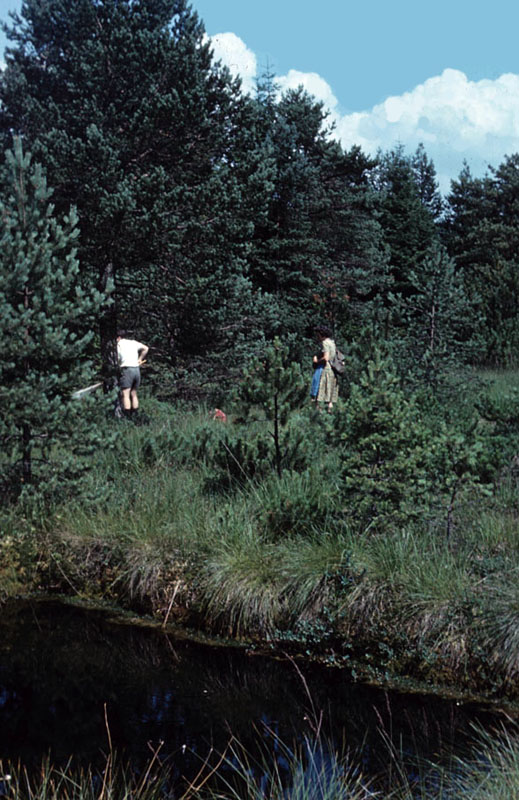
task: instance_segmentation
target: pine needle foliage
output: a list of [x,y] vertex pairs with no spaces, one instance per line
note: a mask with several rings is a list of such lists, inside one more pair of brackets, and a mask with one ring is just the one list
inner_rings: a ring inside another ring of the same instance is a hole
[[238,400],[243,411],[249,419],[254,417],[259,411],[268,424],[274,447],[274,463],[277,474],[281,477],[283,469],[287,464],[289,453],[292,461],[302,441],[302,437],[289,428],[288,423],[293,412],[301,408],[307,393],[307,384],[302,374],[300,365],[289,360],[288,347],[276,336],[271,347],[268,348],[263,358],[259,359],[246,371],[238,392]]
[[24,154],[20,138],[15,138],[13,150],[7,151],[4,173],[4,193],[0,207],[1,220],[0,261],[0,332],[3,354],[0,364],[0,440],[2,448],[3,499],[55,496],[77,481],[89,466],[90,457],[100,438],[99,427],[93,424],[89,402],[73,400],[72,392],[91,381],[93,367],[88,354],[93,335],[92,320],[103,304],[103,295],[93,290],[86,294],[78,284],[79,264],[76,256],[77,218],[73,209],[60,221],[55,216],[42,166],[31,163],[31,154]]
[[384,359],[376,352],[358,382],[352,386],[345,413],[339,419],[340,436],[343,442],[342,471],[346,511],[374,527],[383,522],[400,522],[421,514],[428,502],[427,450],[428,431],[421,421],[416,401],[403,390],[389,359]]

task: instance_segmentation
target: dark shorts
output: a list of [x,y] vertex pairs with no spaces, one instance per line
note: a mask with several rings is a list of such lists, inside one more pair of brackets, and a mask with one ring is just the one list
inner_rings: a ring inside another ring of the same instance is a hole
[[141,380],[140,367],[123,367],[121,370],[121,376],[119,384],[121,389],[135,389],[139,388]]

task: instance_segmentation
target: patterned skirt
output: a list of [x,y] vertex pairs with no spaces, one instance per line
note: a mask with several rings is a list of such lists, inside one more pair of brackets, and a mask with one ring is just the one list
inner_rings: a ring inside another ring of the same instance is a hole
[[322,372],[317,399],[318,402],[334,403],[338,400],[338,380],[329,363],[327,363]]

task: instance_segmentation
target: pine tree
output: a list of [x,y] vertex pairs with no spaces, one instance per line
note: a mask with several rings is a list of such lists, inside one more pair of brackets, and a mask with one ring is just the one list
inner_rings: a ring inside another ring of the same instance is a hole
[[468,487],[484,493],[488,491],[495,455],[489,446],[488,431],[481,430],[473,413],[473,408],[458,402],[450,407],[446,402],[438,404],[406,387],[398,374],[392,359],[375,347],[364,371],[353,385],[343,414],[337,417],[335,427],[342,443],[341,460],[342,493],[345,499],[344,514],[376,531],[395,524],[401,526],[408,522],[444,518],[447,536],[452,532],[456,505],[464,489]]
[[436,176],[436,170],[433,162],[427,155],[423,143],[420,143],[412,157],[410,162],[414,175],[420,201],[425,208],[430,212],[435,222],[439,222],[444,210],[444,203],[439,190],[439,185]]
[[473,178],[466,164],[457,181],[453,181],[448,199],[448,210],[444,236],[450,255],[454,257],[458,269],[464,277],[466,292],[478,308],[483,319],[482,331],[486,344],[486,358],[496,363],[515,363],[519,339],[519,264],[517,256],[518,237],[519,155],[506,157],[500,168],[493,169],[483,178]]
[[312,292],[317,282],[318,266],[323,254],[323,246],[319,238],[313,235],[312,216],[320,201],[321,191],[319,169],[322,149],[326,138],[325,115],[322,106],[301,89],[289,91],[274,104],[270,83],[261,84],[256,103],[256,128],[258,147],[262,150],[269,166],[271,189],[264,214],[255,220],[251,251],[249,259],[250,275],[255,287],[272,297],[278,308],[278,323],[271,336],[280,332],[280,320],[285,332],[301,333],[310,325]]
[[421,515],[427,507],[430,499],[428,481],[428,431],[421,421],[419,409],[414,398],[404,389],[390,360],[382,358],[380,352],[376,352],[357,382],[353,386],[344,413],[338,417],[337,427],[343,446],[341,459],[343,492],[346,514],[375,528],[390,523],[400,523]]
[[300,365],[290,360],[288,348],[277,336],[262,358],[253,363],[246,372],[238,391],[238,400],[240,411],[250,418],[259,412],[270,427],[267,432],[273,443],[273,460],[277,474],[280,478],[283,468],[288,465],[302,442],[301,431],[294,439],[293,432],[287,427],[292,413],[300,409],[308,392],[308,385],[301,372]]
[[399,336],[395,344],[395,360],[399,365],[400,372],[436,390],[442,386],[442,379],[450,366],[475,360],[482,348],[481,319],[474,303],[467,294],[462,273],[456,270],[455,262],[449,258],[444,248],[437,245],[416,269],[409,272],[408,279],[411,290],[406,297],[392,296],[392,315],[398,318]]
[[84,292],[79,285],[80,268],[76,253],[78,231],[76,214],[72,209],[60,223],[49,200],[51,194],[40,166],[31,164],[31,155],[23,153],[20,139],[15,139],[13,151],[7,151],[3,198],[1,205],[0,294],[0,337],[2,341],[2,358],[0,362],[0,437],[4,478],[4,499],[33,496],[46,497],[65,492],[68,484],[74,484],[87,468],[90,449],[97,442],[99,429],[88,412],[89,404],[72,400],[72,391],[91,381],[92,363],[88,357],[93,335],[92,324],[102,305],[103,297],[96,291]]
[[505,156],[503,163],[496,169],[490,167],[492,190],[490,195],[493,205],[490,225],[486,232],[492,251],[492,257],[487,274],[487,311],[490,317],[486,324],[494,330],[489,338],[491,349],[502,362],[516,364],[519,345],[519,176],[519,154]]
[[191,446],[196,456],[207,464],[213,481],[219,486],[246,482],[252,479],[271,477],[276,481],[287,471],[299,472],[308,468],[313,459],[309,444],[305,422],[298,413],[308,395],[308,385],[302,374],[300,365],[290,360],[288,346],[275,337],[274,341],[265,349],[262,357],[253,360],[245,371],[234,395],[236,411],[233,424],[215,425],[213,421],[200,427],[194,434]]
[[491,204],[488,200],[490,187],[488,174],[482,178],[473,177],[469,166],[465,161],[457,179],[451,181],[451,188],[447,200],[446,216],[442,228],[442,235],[450,253],[456,254],[456,260],[460,267],[464,267],[472,261],[477,245],[473,238],[473,234],[478,222],[486,218],[491,213]]
[[257,147],[262,151],[264,164],[268,165],[270,189],[264,212],[255,217],[249,273],[255,287],[272,298],[278,308],[278,323],[271,336],[283,326],[283,334],[294,334],[302,341],[318,319],[325,320],[344,335],[348,327],[359,322],[373,298],[387,289],[387,257],[374,207],[375,195],[370,186],[368,176],[375,163],[356,148],[347,153],[333,137],[333,127],[327,123],[327,115],[322,105],[300,88],[289,91],[277,99],[271,76],[267,74],[259,84],[256,108]]
[[236,168],[244,142],[242,116],[247,103],[227,71],[214,65],[202,23],[184,0],[26,0],[8,33],[14,44],[6,53],[7,66],[0,80],[0,130],[6,137],[12,129],[23,135],[54,186],[57,209],[64,209],[73,202],[79,210],[81,233],[79,244],[83,284],[100,288],[113,281],[115,302],[100,321],[101,340],[107,363],[117,322],[131,326],[152,345],[157,358],[192,360],[195,343],[201,354],[226,348],[229,330],[241,329],[241,302],[252,307],[251,289],[245,275],[250,219],[243,211],[240,171]]
[[413,160],[405,155],[403,147],[399,146],[393,150],[379,157],[379,165],[374,175],[374,186],[380,194],[380,223],[384,231],[385,240],[390,250],[390,267],[396,293],[405,295],[413,291],[409,284],[409,273],[417,268],[437,239],[434,216],[426,201],[428,194],[424,186],[419,186]]
[[346,153],[338,142],[328,142],[322,156],[320,170],[321,200],[313,215],[313,229],[323,246],[323,254],[313,292],[314,303],[319,319],[325,319],[337,334],[350,338],[364,325],[373,319],[375,305],[387,295],[391,282],[387,249],[383,240],[383,231],[378,221],[379,208],[378,199],[370,184],[370,174],[376,162],[364,155],[357,146]]

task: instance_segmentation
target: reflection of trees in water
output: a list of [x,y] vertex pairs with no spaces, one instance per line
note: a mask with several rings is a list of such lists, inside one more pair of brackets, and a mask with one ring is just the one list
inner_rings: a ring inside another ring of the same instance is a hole
[[[257,656],[251,657],[236,649],[214,648],[176,640],[161,631],[111,623],[101,612],[87,612],[68,606],[37,604],[12,607],[3,615],[0,638],[0,752],[5,756],[37,761],[50,749],[55,759],[63,759],[72,753],[83,761],[95,761],[107,746],[104,712],[105,703],[114,748],[125,751],[136,765],[150,756],[148,744],[164,741],[161,753],[173,756],[178,771],[188,775],[200,767],[196,755],[203,759],[211,746],[221,753],[232,734],[251,752],[258,748],[258,731],[269,730],[287,744],[311,735],[321,715],[322,738],[360,754],[365,771],[375,773],[387,768],[387,749],[380,731],[408,752],[429,756],[449,751],[466,739],[475,711],[451,702],[399,695],[347,683],[341,670],[302,666],[307,689],[295,666]],[[275,737],[265,736],[275,750]]]

